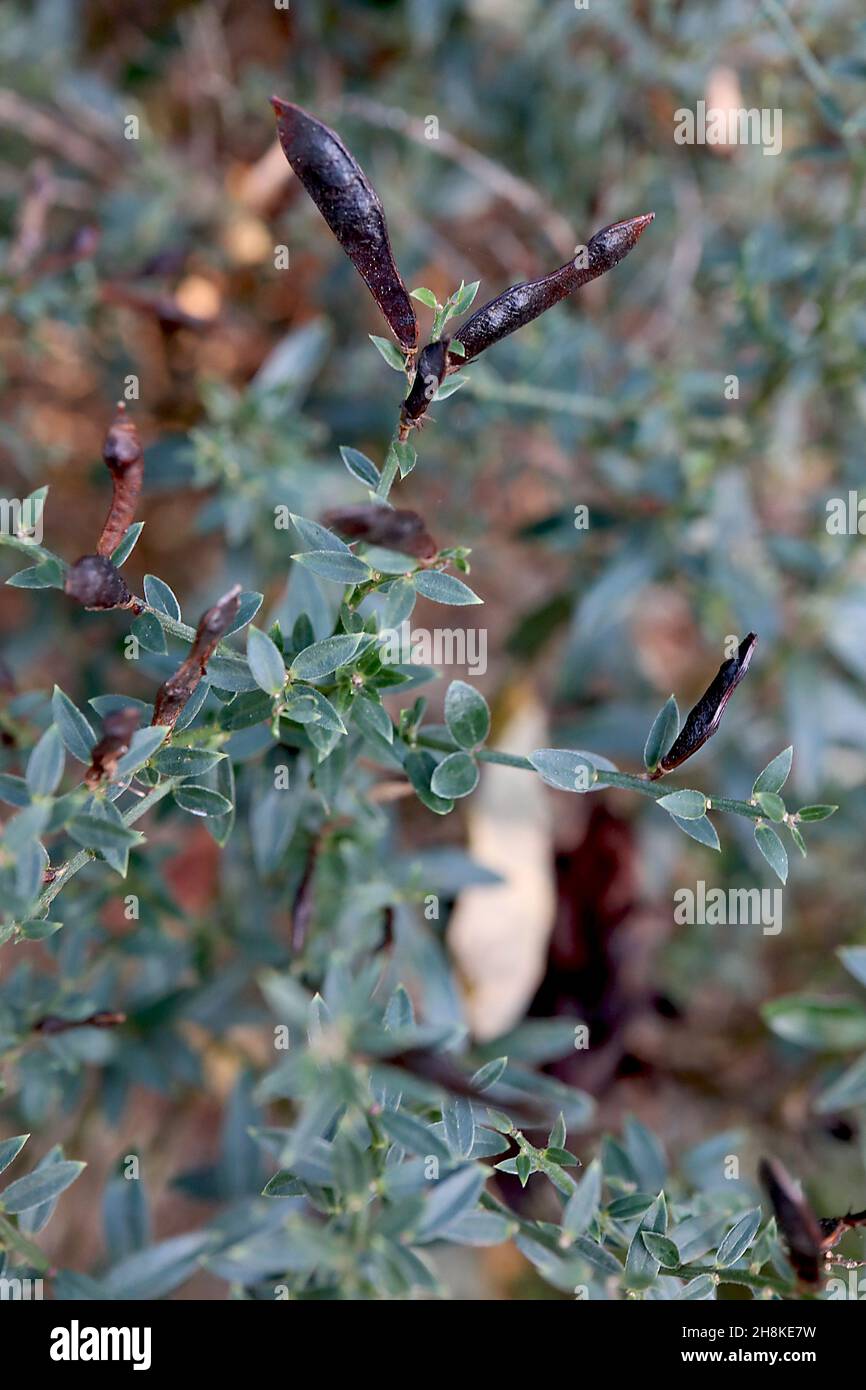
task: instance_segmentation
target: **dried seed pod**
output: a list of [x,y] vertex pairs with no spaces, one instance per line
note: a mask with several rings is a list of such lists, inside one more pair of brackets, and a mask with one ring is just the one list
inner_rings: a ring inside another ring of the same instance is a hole
[[117,414],[107,434],[103,450],[103,459],[112,476],[113,488],[112,503],[97,545],[98,555],[111,556],[134,519],[143,479],[144,459],[138,431],[134,423],[125,415],[125,407],[122,402],[117,405]]
[[65,594],[75,599],[87,609],[94,610],[132,607],[135,602],[121,573],[106,555],[95,554],[82,557],[69,568],[64,585]]
[[33,1025],[33,1031],[48,1034],[56,1034],[75,1029],[87,1027],[106,1028],[119,1026],[125,1023],[127,1017],[124,1013],[104,1010],[100,1010],[85,1018],[78,1020],[68,1020],[56,1015],[48,1015]]
[[103,719],[103,736],[94,747],[91,754],[91,763],[85,775],[85,784],[93,790],[102,780],[111,780],[115,773],[119,759],[128,751],[132,737],[139,724],[139,712],[135,707],[127,706],[111,712]]
[[681,731],[666,755],[661,759],[651,780],[655,780],[678,766],[696,753],[717,730],[728,701],[747,671],[757,639],[755,633],[750,633],[739,645],[737,655],[722,664],[715,678],[688,715]]
[[157,693],[152,724],[173,728],[182,710],[206,673],[207,665],[219,641],[235,619],[239,610],[240,585],[238,583],[204,613],[198,625],[189,655],[174,674],[165,681]]
[[429,559],[438,553],[438,547],[426,528],[423,518],[415,511],[371,504],[335,509],[323,516],[323,524],[348,540],[362,540],[422,559]]
[[821,1262],[838,1243],[847,1231],[866,1224],[866,1210],[837,1217],[817,1218],[795,1182],[781,1163],[776,1160],[763,1158],[759,1168],[760,1179],[770,1198],[780,1230],[786,1242],[791,1262],[800,1281],[814,1287],[820,1280]]
[[587,244],[585,260],[578,256],[543,277],[514,286],[481,307],[453,335],[465,347],[465,357],[452,354],[451,367],[458,367],[498,341],[531,321],[585,284],[614,267],[633,249],[645,229],[655,219],[653,212],[612,224],[598,231]]
[[448,346],[450,339],[445,338],[427,344],[419,355],[416,373],[409,393],[402,406],[401,419],[405,422],[419,420],[429,408],[446,374],[448,366]]
[[272,96],[280,142],[290,165],[369,288],[398,342],[408,352],[414,351],[417,343],[417,321],[411,301],[394,259],[383,208],[375,191],[358,163],[334,131],[298,106]]

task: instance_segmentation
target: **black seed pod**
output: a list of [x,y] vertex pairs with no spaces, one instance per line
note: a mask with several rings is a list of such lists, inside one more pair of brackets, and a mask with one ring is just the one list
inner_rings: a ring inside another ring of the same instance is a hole
[[113,492],[111,507],[96,548],[100,555],[111,556],[135,518],[135,513],[142,486],[144,467],[144,460],[140,439],[135,424],[126,417],[124,404],[119,402],[116,417],[108,432],[103,449],[103,459],[112,476]]
[[90,765],[85,775],[85,782],[88,787],[95,788],[104,779],[111,780],[114,776],[119,759],[128,751],[132,737],[139,725],[139,711],[133,706],[126,706],[108,713],[103,720],[103,736],[92,749]]
[[330,511],[323,518],[323,524],[348,540],[365,540],[372,544],[379,545],[422,559],[428,559],[438,553],[438,547],[426,528],[423,518],[416,511],[377,505],[359,505]]
[[747,671],[757,639],[755,633],[750,633],[740,644],[736,656],[724,662],[711,684],[688,715],[683,727],[667,754],[660,761],[652,780],[672,770],[696,753],[717,730],[728,701]]
[[335,132],[298,106],[273,97],[272,104],[276,112],[278,135],[287,160],[372,293],[397,340],[406,351],[413,351],[417,343],[417,320],[406,288],[395,263],[383,209],[377,194],[358,163]]
[[133,600],[124,578],[108,557],[103,555],[89,555],[81,558],[72,565],[67,574],[64,587],[66,594],[75,599],[86,608],[96,610],[131,606]]
[[452,367],[473,358],[496,342],[528,323],[588,282],[598,277],[617,264],[633,249],[644,230],[654,219],[654,212],[612,224],[597,232],[586,247],[586,265],[579,256],[543,277],[514,286],[476,311],[453,336],[465,347],[465,357],[452,356]]
[[416,374],[410,391],[403,404],[402,413],[404,420],[417,420],[426,412],[433,400],[446,374],[448,363],[448,345],[450,340],[446,338],[427,344],[419,355]]

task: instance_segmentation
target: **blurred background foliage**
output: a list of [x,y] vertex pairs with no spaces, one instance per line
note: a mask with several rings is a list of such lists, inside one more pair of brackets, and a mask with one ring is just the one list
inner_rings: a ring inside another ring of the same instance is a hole
[[[828,534],[827,503],[861,484],[866,346],[864,223],[866,24],[854,0],[801,3],[525,0],[411,0],[376,3],[110,3],[45,0],[0,14],[0,192],[6,267],[0,288],[3,484],[10,495],[50,482],[45,541],[70,559],[91,548],[107,499],[99,452],[112,404],[131,373],[142,383],[133,409],[148,448],[142,535],[130,569],[163,575],[194,614],[235,581],[263,592],[269,620],[314,608],[327,632],[329,594],[306,575],[287,584],[286,541],[271,525],[276,503],[313,517],[352,493],[337,448],[348,443],[381,460],[396,416],[400,385],[366,340],[382,329],[372,304],[275,148],[270,92],[305,105],[340,130],[382,194],[403,276],[445,297],[460,281],[482,280],[481,299],[559,264],[603,224],[654,208],[657,220],[626,264],[486,355],[419,438],[419,466],[394,496],[422,513],[440,544],[473,546],[472,587],[483,596],[490,666],[481,681],[505,743],[528,723],[541,743],[593,749],[637,769],[650,719],[672,689],[685,709],[720,663],[725,636],[759,633],[753,667],[687,784],[743,797],[763,764],[790,741],[796,796],[841,804],[791,869],[779,937],[752,927],[673,927],[674,887],[773,885],[746,824],[726,817],[719,857],[687,840],[644,801],[609,791],[588,799],[548,793],[549,835],[524,842],[550,892],[515,902],[516,917],[540,943],[504,1012],[586,1016],[604,1047],[559,1065],[559,1074],[595,1093],[603,1124],[634,1110],[677,1152],[733,1127],[746,1164],[772,1143],[830,1207],[863,1206],[862,1083],[853,1103],[816,1113],[814,1102],[850,1060],[850,1031],[766,1024],[763,1006],[787,995],[854,998],[835,949],[864,941],[862,828],[866,806],[866,572],[862,536]],[[26,1048],[10,1112],[91,1164],[47,1237],[79,1269],[97,1246],[86,1204],[130,1145],[145,1156],[162,1236],[191,1226],[188,1170],[213,1164],[227,1095],[245,1124],[245,1065],[261,1061],[262,1019],[246,987],[259,969],[291,961],[290,907],[304,874],[305,846],[294,846],[279,882],[254,877],[247,837],[234,836],[222,858],[200,824],[158,823],[123,888],[95,872],[65,902],[59,945],[15,947],[52,1001],[58,989],[137,1014],[131,1036],[84,1033]],[[18,718],[41,720],[54,681],[80,703],[111,690],[148,699],[167,668],[157,656],[123,661],[121,621],[80,612],[55,593],[2,591],[3,679]],[[470,805],[444,822],[401,802],[399,817],[370,805],[370,835],[391,834],[388,876],[414,880],[452,903],[480,874],[458,850],[483,838]],[[675,144],[675,111],[701,101],[782,110],[783,151]],[[525,1292],[526,1267],[494,1250],[452,1273],[495,1298]],[[441,1017],[460,1012],[442,921],[412,948],[420,975],[436,960]],[[361,848],[333,874],[377,878]],[[122,892],[148,904],[138,925],[123,920]],[[17,771],[13,729],[7,728],[6,768]],[[499,811],[527,780],[512,772]],[[578,505],[589,506],[589,528],[574,528]]]

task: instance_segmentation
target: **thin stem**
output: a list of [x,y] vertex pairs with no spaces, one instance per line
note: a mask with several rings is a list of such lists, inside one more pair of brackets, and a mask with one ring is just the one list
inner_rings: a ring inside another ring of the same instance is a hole
[[49,1268],[50,1262],[45,1254],[10,1222],[7,1217],[0,1215],[0,1247],[8,1251],[13,1251],[20,1255],[34,1268],[41,1274],[45,1274]]
[[[656,801],[669,794],[672,789],[657,782],[651,782],[642,775],[616,772],[599,769],[599,780],[618,789],[630,790]],[[762,819],[764,813],[757,807],[744,800],[708,797],[708,809],[736,814],[756,821]],[[473,755],[481,762],[491,763],[528,771],[538,771],[528,758],[491,749],[480,749]],[[455,752],[454,745],[441,738],[422,734],[416,739],[419,746],[446,752]]]
[[[47,908],[69,880],[79,872],[85,865],[96,857],[94,850],[82,849],[56,871],[57,876],[40,897],[36,911],[38,915]],[[178,784],[179,778],[167,778],[156,786],[142,799],[129,808],[122,817],[124,825],[132,825],[140,819]]]
[[376,491],[376,496],[386,501],[397,475],[399,464],[398,456],[392,442],[389,446],[385,461]]

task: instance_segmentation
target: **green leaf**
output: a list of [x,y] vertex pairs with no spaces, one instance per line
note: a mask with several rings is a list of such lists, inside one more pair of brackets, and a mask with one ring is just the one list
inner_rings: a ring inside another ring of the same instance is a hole
[[759,791],[754,798],[760,807],[769,818],[776,823],[780,823],[784,820],[786,809],[783,799],[776,793]]
[[134,523],[128,527],[120,541],[110,557],[112,563],[116,568],[120,568],[130,556],[142,532],[145,523],[140,521]]
[[773,1032],[786,1041],[818,1051],[846,1051],[866,1045],[866,1012],[857,1002],[842,1000],[823,1000],[801,995],[790,995],[768,1002],[762,1009],[763,1018]]
[[394,442],[391,447],[398,460],[398,466],[401,479],[407,477],[415,468],[417,461],[417,451],[410,442]]
[[431,789],[434,794],[445,799],[457,799],[470,795],[478,784],[479,774],[477,766],[473,758],[467,752],[455,752],[444,759],[436,768],[431,779]]
[[866,1105],[866,1055],[863,1055],[820,1094],[815,1104],[818,1112],[823,1114]]
[[483,1065],[473,1075],[470,1083],[477,1091],[484,1091],[490,1088],[499,1080],[506,1068],[508,1059],[504,1056],[494,1059]]
[[79,761],[88,765],[91,757],[91,751],[96,741],[95,733],[85,716],[59,687],[55,685],[52,697],[52,715],[66,749]]
[[383,1129],[390,1139],[406,1151],[423,1157],[431,1156],[445,1162],[450,1161],[451,1156],[448,1147],[427,1124],[407,1111],[403,1110],[396,1111],[384,1110],[377,1118],[377,1124]]
[[82,813],[69,821],[67,829],[71,837],[84,848],[92,848],[105,853],[116,851],[122,852],[143,842],[143,836],[125,826],[119,826],[114,822],[95,815]]
[[431,754],[425,750],[413,750],[407,756],[404,763],[405,772],[418,797],[426,807],[437,814],[444,815],[453,810],[453,801],[436,795],[432,789],[432,778],[437,765]]
[[434,401],[438,402],[447,399],[468,384],[468,377],[460,374],[454,374],[441,384],[438,388],[434,397]]
[[181,610],[179,602],[171,589],[164,581],[153,575],[146,575],[144,579],[144,595],[149,607],[176,621],[181,621]]
[[30,1137],[29,1133],[0,1141],[0,1173],[10,1166]]
[[463,1159],[467,1158],[472,1151],[475,1135],[475,1122],[471,1103],[464,1097],[454,1096],[446,1099],[442,1107],[442,1118],[446,1140],[452,1156]]
[[240,630],[248,624],[260,609],[263,601],[263,594],[256,591],[242,591],[238,596],[238,609],[235,617],[226,628],[223,634],[223,639]]
[[335,635],[307,647],[294,658],[291,668],[292,678],[312,682],[322,679],[339,668],[352,662],[362,649],[371,644],[371,634],[361,633]]
[[410,296],[435,311],[438,306],[438,302],[434,293],[426,287],[418,287],[410,292]]
[[351,708],[353,721],[364,735],[378,737],[389,744],[393,744],[394,731],[391,719],[387,711],[380,703],[366,695],[360,694],[355,696]]
[[403,354],[390,340],[371,334],[369,338],[388,365],[394,370],[404,374],[405,368],[405,358]]
[[676,1268],[680,1263],[680,1257],[676,1245],[668,1237],[649,1231],[643,1231],[642,1236],[643,1244],[650,1255],[662,1266],[666,1268]]
[[380,479],[379,470],[373,462],[359,450],[346,446],[340,446],[340,452],[344,465],[352,476],[358,481],[374,491],[377,487]]
[[449,302],[450,311],[453,316],[458,316],[468,311],[474,301],[480,285],[480,280],[469,284],[463,284],[455,293]]
[[696,1277],[683,1286],[675,1296],[677,1301],[699,1301],[714,1300],[716,1296],[716,1283],[712,1276],[704,1274]]
[[766,861],[783,884],[787,881],[788,870],[788,859],[786,850],[778,834],[771,826],[764,824],[758,824],[755,828],[755,840],[758,848]]
[[686,834],[695,840],[715,850],[720,852],[720,843],[715,827],[706,815],[693,820],[688,820],[676,815],[671,815],[672,821]]
[[845,969],[854,976],[860,984],[866,985],[866,946],[840,947],[837,953]]
[[326,550],[322,551],[310,551],[294,554],[291,558],[321,578],[342,584],[357,584],[369,580],[372,576],[372,570],[365,562],[350,552]]
[[118,760],[116,771],[112,781],[120,781],[132,775],[150,759],[163,744],[170,731],[164,726],[153,726],[145,728],[141,728],[135,731],[130,742],[129,751]]
[[313,550],[337,551],[349,553],[349,546],[333,532],[316,522],[292,513],[291,519],[302,540]]
[[462,680],[451,681],[446,694],[444,708],[445,719],[449,732],[456,743],[465,749],[473,750],[486,741],[490,728],[490,713],[486,700],[477,690]]
[[41,918],[25,920],[20,926],[20,933],[23,938],[30,940],[45,940],[61,928],[63,923]]
[[226,758],[224,753],[206,749],[171,746],[159,750],[153,759],[153,767],[164,776],[179,777],[200,776],[207,772],[218,762]]
[[793,746],[788,746],[767,765],[755,780],[752,791],[753,797],[760,793],[778,793],[787,779],[791,768],[793,756]]
[[82,1162],[63,1160],[36,1170],[10,1184],[0,1195],[0,1205],[7,1214],[17,1214],[51,1201],[74,1182],[86,1165]]
[[144,650],[157,655],[163,655],[167,653],[167,645],[164,629],[154,614],[149,612],[143,612],[131,623],[130,632]]
[[683,820],[697,820],[705,815],[707,807],[706,797],[699,791],[691,789],[682,789],[659,798],[657,805],[669,813]]
[[790,821],[787,827],[796,846],[803,857],[807,857],[807,848],[803,836],[794,824]]
[[744,1213],[729,1230],[719,1246],[715,1259],[716,1268],[726,1268],[736,1263],[753,1243],[761,1222],[761,1207],[755,1207]]
[[598,1212],[602,1187],[602,1168],[599,1159],[594,1159],[578,1182],[575,1191],[569,1199],[562,1216],[561,1244],[568,1245],[587,1231],[592,1224]]
[[654,1200],[643,1216],[632,1238],[627,1255],[623,1281],[628,1289],[637,1290],[648,1288],[654,1281],[659,1271],[659,1262],[648,1250],[643,1240],[643,1235],[648,1232],[665,1235],[667,1227],[667,1212],[665,1196],[662,1191]]
[[478,1165],[470,1165],[438,1181],[426,1201],[423,1213],[416,1232],[416,1240],[422,1242],[434,1239],[446,1228],[464,1214],[470,1212],[476,1205],[486,1182],[486,1170]]
[[60,561],[52,557],[43,560],[38,564],[18,572],[5,581],[8,586],[30,589],[53,588],[63,589],[64,579],[64,574]]
[[232,809],[232,803],[224,796],[208,788],[197,785],[183,784],[174,790],[173,795],[176,802],[180,807],[191,814],[203,817],[227,815]]
[[484,603],[467,585],[454,576],[435,570],[422,570],[415,574],[412,581],[418,593],[435,602],[455,606],[465,606]]
[[803,807],[796,814],[797,819],[803,822],[815,822],[823,820],[829,817],[838,810],[838,806],[826,804],[816,804]]
[[40,738],[29,756],[26,767],[26,782],[32,796],[49,796],[53,794],[62,778],[65,762],[65,754],[62,740],[57,726],[52,724]]
[[283,690],[287,678],[282,654],[268,635],[251,624],[248,631],[247,642],[247,662],[257,685],[267,694],[275,695]]
[[676,699],[672,694],[658,712],[649,731],[644,750],[644,764],[649,771],[654,771],[662,757],[667,753],[674,741],[679,729],[679,712]]
[[596,770],[594,765],[584,756],[577,752],[560,749],[538,749],[529,754],[529,760],[546,784],[560,790],[582,793],[589,791],[596,783]]
[[322,730],[342,734],[346,734],[346,728],[338,712],[328,699],[313,686],[298,686],[289,689],[284,701],[284,716],[297,724],[320,726]]

